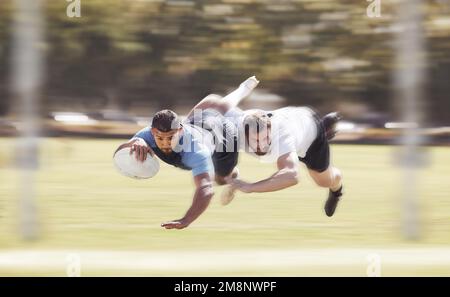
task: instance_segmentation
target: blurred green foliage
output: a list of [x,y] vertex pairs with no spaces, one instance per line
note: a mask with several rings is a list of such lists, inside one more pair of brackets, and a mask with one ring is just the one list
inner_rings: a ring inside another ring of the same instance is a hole
[[[134,106],[175,107],[180,104],[191,105],[209,93],[226,91],[251,75],[256,74],[262,81],[260,87],[287,98],[287,104],[312,105],[320,109],[336,108],[341,102],[360,103],[376,111],[391,112],[394,108],[395,97],[392,86],[393,36],[401,29],[396,23],[402,2],[382,1],[382,18],[370,18],[365,15],[368,2],[361,0],[343,0],[339,1],[321,0],[229,0],[199,1],[153,0],[140,1],[134,0],[81,0],[81,18],[68,18],[65,10],[69,3],[64,0],[46,0],[45,4],[46,32],[47,81],[43,103],[44,111],[59,106],[93,109],[111,106],[128,109]],[[427,108],[436,122],[447,122],[450,106],[448,81],[450,76],[450,8],[447,0],[430,0],[423,3],[423,26],[428,52],[426,96]],[[3,114],[8,110],[7,91],[9,57],[11,53],[11,26],[12,0],[3,0],[0,4],[0,104]]]

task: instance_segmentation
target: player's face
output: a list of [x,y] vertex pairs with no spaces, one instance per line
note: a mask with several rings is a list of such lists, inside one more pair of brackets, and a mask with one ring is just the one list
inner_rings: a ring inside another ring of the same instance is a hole
[[181,129],[175,129],[168,132],[162,132],[154,128],[152,128],[152,133],[154,137],[157,146],[162,152],[166,154],[170,154],[173,150],[177,144],[179,140]]
[[248,138],[249,144],[251,151],[260,156],[267,154],[270,148],[271,141],[270,134],[270,128],[266,128],[258,133],[254,132],[249,134]]

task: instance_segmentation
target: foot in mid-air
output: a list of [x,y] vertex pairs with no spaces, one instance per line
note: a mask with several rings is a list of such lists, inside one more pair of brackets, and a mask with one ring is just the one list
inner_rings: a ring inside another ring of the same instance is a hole
[[329,191],[329,195],[324,208],[327,216],[329,217],[333,216],[334,213],[336,209],[337,205],[340,200],[342,195],[343,195],[342,190],[342,185],[338,190],[334,192],[330,189]]
[[342,119],[342,116],[337,112],[333,112],[326,115],[322,118],[322,122],[325,129],[326,136],[328,140],[330,140],[334,138],[337,132],[336,127],[337,123]]
[[224,187],[224,188],[221,195],[221,203],[223,206],[227,205],[234,199],[236,190],[232,188],[231,184]]
[[[230,185],[226,185],[223,190],[221,194],[221,203],[223,206],[227,205],[234,199],[235,195],[236,189],[234,188]],[[232,178],[238,178],[239,174],[239,169],[236,167],[232,176]]]

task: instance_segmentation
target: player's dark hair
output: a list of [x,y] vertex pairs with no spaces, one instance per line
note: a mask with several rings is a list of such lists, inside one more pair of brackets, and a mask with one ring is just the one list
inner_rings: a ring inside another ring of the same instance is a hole
[[179,129],[181,127],[181,123],[177,114],[174,112],[170,110],[161,110],[155,114],[152,120],[152,128],[156,128],[158,130],[162,132],[168,132],[175,129]]
[[263,131],[267,131],[265,130],[271,127],[271,125],[270,116],[269,116],[262,112],[258,112],[253,114],[252,114],[245,117],[243,123],[245,133],[246,145],[248,145],[249,141],[249,134],[250,132],[258,134]]

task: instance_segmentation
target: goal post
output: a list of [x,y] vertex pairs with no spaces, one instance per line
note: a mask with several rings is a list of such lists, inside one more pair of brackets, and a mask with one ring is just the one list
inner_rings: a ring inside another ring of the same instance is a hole
[[38,238],[38,223],[36,205],[36,194],[35,179],[38,166],[39,126],[39,100],[44,74],[43,68],[44,58],[42,51],[44,23],[44,18],[42,12],[42,0],[14,0],[13,35],[12,58],[12,87],[12,92],[18,103],[18,111],[20,123],[20,135],[18,139],[16,152],[17,156],[17,165],[19,169],[19,227],[22,238],[28,240]]
[[423,160],[420,147],[425,142],[420,133],[425,113],[423,103],[423,86],[425,79],[426,53],[425,43],[426,41],[423,30],[422,0],[405,0],[398,3],[397,16],[397,25],[400,29],[395,36],[395,50],[394,85],[396,93],[396,106],[404,125],[401,140],[401,159],[402,180],[400,185],[401,193],[401,211],[402,231],[406,239],[418,239],[420,234],[418,170]]

